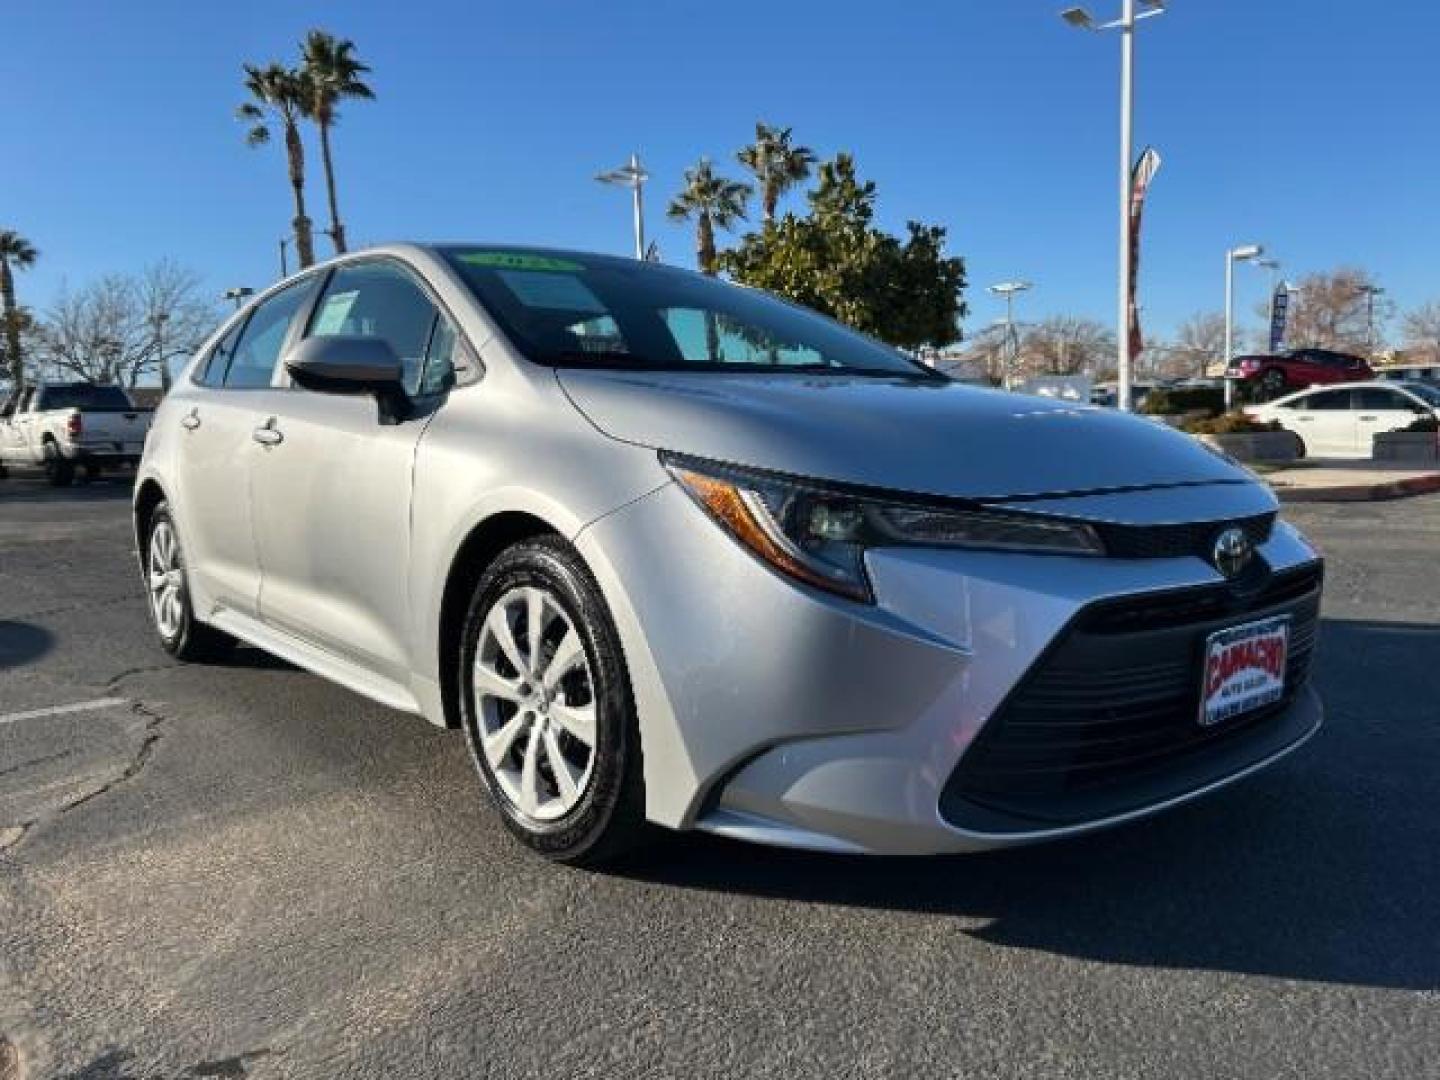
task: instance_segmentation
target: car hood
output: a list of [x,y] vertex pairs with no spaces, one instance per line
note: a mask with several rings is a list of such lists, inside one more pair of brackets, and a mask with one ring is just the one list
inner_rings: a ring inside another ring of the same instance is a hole
[[1253,481],[1252,476],[1190,438],[1149,419],[1037,397],[975,388],[952,382],[818,375],[559,370],[559,381],[578,409],[605,435],[643,446],[818,479],[948,497],[1004,499],[1213,482]]

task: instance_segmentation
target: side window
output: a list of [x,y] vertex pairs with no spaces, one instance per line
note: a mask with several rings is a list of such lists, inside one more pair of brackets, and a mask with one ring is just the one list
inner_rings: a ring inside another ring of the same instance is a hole
[[1350,392],[1346,390],[1338,390],[1315,393],[1309,396],[1305,401],[1304,408],[1310,411],[1322,411],[1345,410],[1350,409]]
[[221,385],[246,319],[242,318],[237,321],[212,348],[204,363],[195,370],[194,381],[202,386],[215,387]]
[[291,322],[306,298],[312,281],[308,279],[295,283],[263,301],[252,313],[239,337],[224,374],[223,385],[227,388],[262,388],[270,385]]
[[1354,390],[1355,400],[1355,408],[1362,410],[1405,411],[1412,411],[1414,404],[1410,399],[1394,391],[1383,388],[1364,388]]
[[423,397],[441,394],[455,384],[457,366],[462,360],[458,354],[460,347],[458,333],[447,318],[440,316],[436,320],[428,348],[422,376],[419,384],[418,395]]
[[413,395],[419,391],[427,353],[437,315],[436,309],[414,278],[395,262],[374,261],[342,266],[334,272],[313,315],[307,336],[328,336],[351,335],[380,337],[389,342],[402,363],[405,389]]

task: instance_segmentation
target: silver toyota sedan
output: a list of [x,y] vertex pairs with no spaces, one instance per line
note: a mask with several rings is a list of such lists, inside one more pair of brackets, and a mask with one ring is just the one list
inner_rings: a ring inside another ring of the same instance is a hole
[[1307,680],[1318,621],[1323,563],[1253,475],[1188,436],[1116,412],[962,386],[828,319],[762,293],[663,265],[564,251],[477,245],[390,245],[314,267],[254,298],[200,349],[156,414],[134,492],[134,524],[151,615],[162,646],[181,660],[215,660],[241,640],[392,708],[464,731],[483,785],[514,835],[554,860],[595,863],[631,847],[653,825],[826,851],[914,854],[972,850],[1073,835],[1170,807],[1266,766],[1303,743],[1321,724],[1321,707]]

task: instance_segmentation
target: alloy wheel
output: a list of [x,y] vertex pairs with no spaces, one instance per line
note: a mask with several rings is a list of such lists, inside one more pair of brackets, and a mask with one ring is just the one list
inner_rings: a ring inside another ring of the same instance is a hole
[[528,585],[514,588],[500,596],[488,612],[481,629],[472,670],[480,748],[503,795],[525,819],[542,823],[558,821],[578,805],[590,784],[596,759],[596,708],[594,680],[582,636],[554,596],[546,590]]
[[167,520],[160,520],[155,525],[150,536],[147,571],[151,607],[159,633],[168,642],[180,635],[184,623],[183,572],[179,555],[179,546],[172,524]]

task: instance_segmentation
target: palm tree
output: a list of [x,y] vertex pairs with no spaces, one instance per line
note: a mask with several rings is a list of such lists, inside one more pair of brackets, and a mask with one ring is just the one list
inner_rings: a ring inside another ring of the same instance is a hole
[[755,142],[737,152],[737,158],[756,178],[761,194],[763,220],[766,225],[773,223],[777,204],[783,194],[809,177],[812,167],[817,161],[817,155],[808,147],[791,145],[791,128],[778,128],[757,121]]
[[8,357],[12,392],[16,394],[23,388],[25,370],[21,348],[20,333],[23,320],[16,301],[14,271],[31,267],[37,259],[39,252],[22,236],[11,229],[0,230],[0,302],[4,322],[6,353]]
[[313,264],[314,254],[310,219],[306,213],[304,193],[304,151],[299,130],[299,121],[307,115],[312,98],[308,76],[304,73],[273,63],[264,68],[244,64],[246,87],[254,100],[242,104],[237,110],[237,117],[252,125],[247,134],[248,145],[255,147],[268,143],[271,137],[270,124],[278,124],[283,131],[295,208],[293,223],[298,259],[302,269]]
[[330,129],[338,119],[337,104],[344,99],[374,99],[374,92],[360,77],[371,69],[354,57],[354,43],[347,39],[338,39],[322,30],[311,30],[302,45],[303,69],[309,80],[311,94],[308,115],[318,128],[331,222],[330,234],[337,254],[347,251],[344,230],[339,216],[330,143]]
[[749,184],[732,180],[716,174],[709,159],[703,157],[696,166],[686,171],[684,187],[668,206],[667,216],[674,221],[695,220],[697,261],[702,272],[712,276],[716,273],[718,260],[715,239],[715,229],[731,230],[737,220],[746,218],[746,204],[753,190]]

